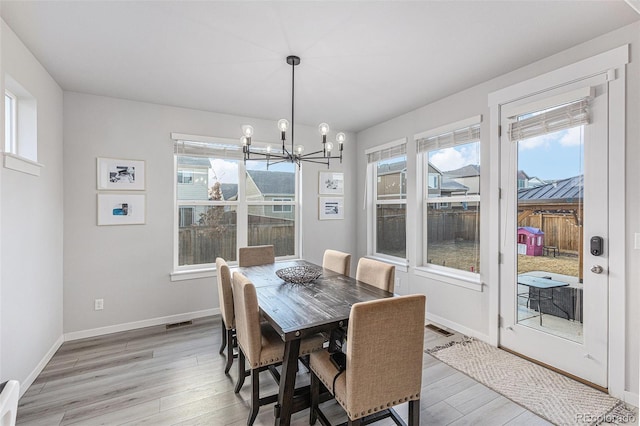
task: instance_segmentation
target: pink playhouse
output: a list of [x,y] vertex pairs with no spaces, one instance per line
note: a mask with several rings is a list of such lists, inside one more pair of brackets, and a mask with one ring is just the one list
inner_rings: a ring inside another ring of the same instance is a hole
[[518,254],[521,254],[531,256],[543,256],[544,239],[544,232],[537,228],[533,227],[518,227],[517,235],[518,247]]

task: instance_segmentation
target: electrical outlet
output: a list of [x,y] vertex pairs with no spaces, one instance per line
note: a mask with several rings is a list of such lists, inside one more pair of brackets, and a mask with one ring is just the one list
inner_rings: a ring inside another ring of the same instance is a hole
[[94,310],[103,310],[104,308],[104,299],[95,299],[94,304]]
[[634,248],[638,250],[640,250],[640,233],[635,233],[634,238]]
[[396,288],[400,288],[401,286],[401,279],[399,278],[395,278],[395,286]]

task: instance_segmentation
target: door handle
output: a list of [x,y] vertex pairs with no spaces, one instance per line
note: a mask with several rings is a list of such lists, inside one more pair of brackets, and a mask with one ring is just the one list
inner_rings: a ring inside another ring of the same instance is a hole
[[598,265],[595,265],[591,267],[590,271],[596,274],[601,274],[604,270],[602,266]]

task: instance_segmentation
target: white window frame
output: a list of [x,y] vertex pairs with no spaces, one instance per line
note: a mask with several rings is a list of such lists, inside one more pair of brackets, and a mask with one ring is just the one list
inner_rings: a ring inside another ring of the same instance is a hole
[[8,169],[36,176],[40,176],[43,165],[37,162],[38,141],[37,132],[37,114],[38,106],[37,99],[33,96],[19,83],[9,75],[5,73],[5,95],[11,97],[12,103],[10,141],[2,147],[3,155],[3,166]]
[[[482,195],[454,195],[446,198],[441,197],[429,196],[428,154],[431,150],[421,152],[418,148],[417,175],[417,197],[421,201],[418,216],[422,222],[422,238],[418,240],[420,244],[417,251],[420,264],[414,269],[417,276],[429,278],[445,283],[462,287],[477,291],[483,291],[480,273],[461,270],[444,266],[427,263],[428,255],[427,248],[428,228],[425,224],[428,212],[428,206],[432,204],[441,209],[449,209],[452,203],[473,202],[478,204],[478,213],[481,213]],[[481,125],[483,116],[477,115],[416,134],[414,138],[417,145],[420,140],[449,133],[472,126]],[[466,141],[452,146],[462,145],[474,141]],[[443,149],[437,146],[434,150]],[[481,137],[477,140],[481,144]],[[478,260],[482,265],[482,259]]]
[[[179,281],[199,278],[212,277],[216,275],[215,262],[195,265],[179,265],[179,239],[178,235],[179,221],[179,207],[188,207],[201,205],[206,206],[232,206],[236,208],[237,222],[236,249],[248,245],[248,215],[250,206],[271,206],[276,204],[272,201],[251,201],[246,199],[245,192],[247,177],[247,170],[243,161],[241,146],[235,139],[222,138],[178,133],[172,133],[171,137],[174,141],[175,150],[174,161],[174,224],[173,233],[174,237],[173,264],[173,270],[170,275],[172,281]],[[177,200],[178,174],[177,155],[198,156],[209,158],[220,158],[238,161],[238,195],[235,201],[208,201]],[[296,207],[294,215],[295,224],[294,239],[294,254],[289,256],[279,256],[276,260],[298,259],[301,245],[300,238],[300,198],[299,194],[300,182],[300,169],[295,166],[295,191],[294,200],[287,202],[278,202],[278,204]],[[265,148],[270,144],[253,140],[252,147]],[[237,265],[237,261],[228,263],[232,266]],[[179,148],[180,144],[189,148]]]
[[[7,89],[5,91],[5,141],[4,152],[17,155],[17,96]],[[9,98],[9,107],[7,111],[7,104],[6,99]]]
[[[405,213],[406,215],[407,198],[406,189],[404,199],[399,198],[378,200],[377,193],[377,167],[378,161],[367,163],[366,201],[367,209],[367,257],[376,258],[401,268],[400,270],[404,272],[408,272],[408,249],[405,242],[405,257],[403,258],[377,252],[376,241],[377,243],[377,206],[385,204],[405,204]],[[375,153],[398,148],[404,144],[405,148],[405,153],[391,158],[396,158],[402,155],[406,156],[406,148],[407,138],[401,138],[366,150],[365,153],[368,156]]]

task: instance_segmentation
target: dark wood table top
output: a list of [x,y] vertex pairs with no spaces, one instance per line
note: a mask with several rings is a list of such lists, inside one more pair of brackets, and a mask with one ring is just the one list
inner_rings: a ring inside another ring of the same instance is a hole
[[261,312],[285,341],[301,338],[319,331],[327,331],[339,325],[347,325],[351,307],[354,303],[395,296],[393,294],[356,280],[350,277],[325,269],[319,278],[308,284],[298,284],[286,283],[275,274],[276,270],[286,267],[304,265],[318,266],[302,260],[298,260],[251,267],[240,267],[232,269],[243,274],[255,285]]

